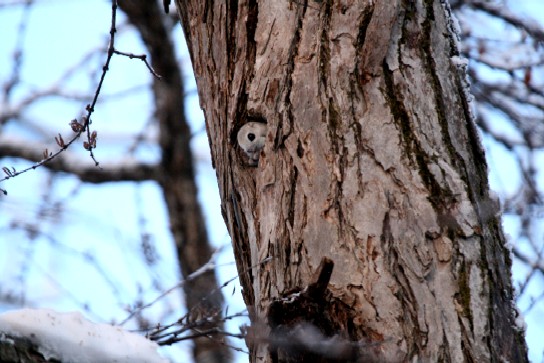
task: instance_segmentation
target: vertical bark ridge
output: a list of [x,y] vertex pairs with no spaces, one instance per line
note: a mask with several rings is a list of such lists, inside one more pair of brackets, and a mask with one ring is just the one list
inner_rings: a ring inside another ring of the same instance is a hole
[[289,43],[288,53],[286,59],[285,71],[282,83],[285,87],[279,91],[284,95],[282,99],[277,99],[276,109],[286,108],[285,112],[280,113],[280,117],[284,116],[277,125],[277,132],[274,141],[274,149],[276,150],[281,146],[292,131],[293,125],[293,121],[291,95],[293,79],[292,79],[298,53],[300,40],[300,32],[302,31],[303,21],[306,11],[306,7],[297,7],[294,30]]

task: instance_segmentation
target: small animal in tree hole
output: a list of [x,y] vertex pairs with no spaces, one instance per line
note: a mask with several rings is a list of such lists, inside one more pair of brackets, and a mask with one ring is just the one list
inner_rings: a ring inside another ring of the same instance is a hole
[[260,153],[263,148],[265,143],[266,129],[266,124],[257,122],[248,122],[239,129],[237,136],[237,140],[239,145],[249,158],[249,164],[252,166],[257,166],[260,154]]

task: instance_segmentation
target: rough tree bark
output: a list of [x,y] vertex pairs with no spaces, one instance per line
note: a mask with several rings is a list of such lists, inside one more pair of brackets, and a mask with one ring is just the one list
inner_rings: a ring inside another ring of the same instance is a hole
[[[251,361],[312,361],[312,346],[294,348],[277,339],[276,331],[295,338],[295,329],[319,340],[334,336],[335,342],[350,342],[351,352],[320,358],[356,361],[370,351],[376,361],[461,362],[528,361],[523,334],[516,328],[509,258],[495,202],[489,196],[486,160],[472,119],[464,69],[458,55],[449,6],[439,0],[413,1],[308,1],[268,0],[228,1],[176,0],[193,63],[219,185],[223,214],[232,238],[245,299],[254,323],[269,326],[269,340],[256,339],[250,344]],[[267,140],[257,168],[251,168],[235,143],[238,128],[248,121],[267,122]],[[320,263],[329,259],[334,265],[329,285],[321,294],[307,293],[315,289]]]
[[0,357],[2,363],[41,363],[48,362],[43,355],[44,354],[39,353],[39,348],[32,342],[30,338],[21,338],[8,335],[4,334],[0,340]]

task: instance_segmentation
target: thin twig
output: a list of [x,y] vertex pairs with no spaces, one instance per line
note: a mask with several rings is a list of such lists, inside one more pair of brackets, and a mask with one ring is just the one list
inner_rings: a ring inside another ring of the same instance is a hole
[[147,60],[147,55],[144,54],[140,55],[136,55],[132,53],[128,53],[117,50],[114,50],[114,53],[120,55],[128,57],[130,59],[139,59],[143,61],[151,73],[159,80],[163,79],[162,78],[152,67]]
[[[19,171],[6,167],[2,168],[5,175],[0,181],[1,182],[35,169],[47,163],[55,158],[70,147],[76,140],[80,138],[81,134],[86,131],[87,136],[87,140],[84,144],[96,166],[100,166],[92,150],[96,147],[96,131],[91,131],[90,125],[92,124],[91,116],[94,111],[107,73],[109,69],[111,60],[114,54],[121,55],[142,60],[153,75],[159,79],[162,77],[156,73],[147,61],[146,55],[136,55],[115,50],[116,16],[118,6],[116,0],[112,0],[112,5],[111,26],[109,32],[110,36],[106,60],[102,68],[102,72],[91,103],[86,106],[87,113],[81,124],[81,128],[77,129],[76,133],[68,142],[64,142],[60,134],[57,143],[60,148],[55,152],[51,153],[46,149],[44,153],[44,158],[35,164]],[[8,83],[5,88],[4,96],[7,97],[12,86]],[[7,196],[7,190],[0,188],[0,192]],[[16,61],[15,67],[18,71],[18,64]],[[27,9],[31,2],[27,1]],[[12,79],[13,83],[19,77]],[[18,74],[18,72],[13,72],[13,74]],[[20,51],[17,48],[16,53]]]

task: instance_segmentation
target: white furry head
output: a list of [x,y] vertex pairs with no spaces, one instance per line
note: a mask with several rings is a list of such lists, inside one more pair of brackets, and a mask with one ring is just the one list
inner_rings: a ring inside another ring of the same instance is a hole
[[262,123],[254,122],[248,122],[239,129],[237,136],[237,140],[239,145],[249,157],[249,161],[251,165],[255,165],[258,163],[260,152],[264,146],[265,142],[266,130],[266,124]]

